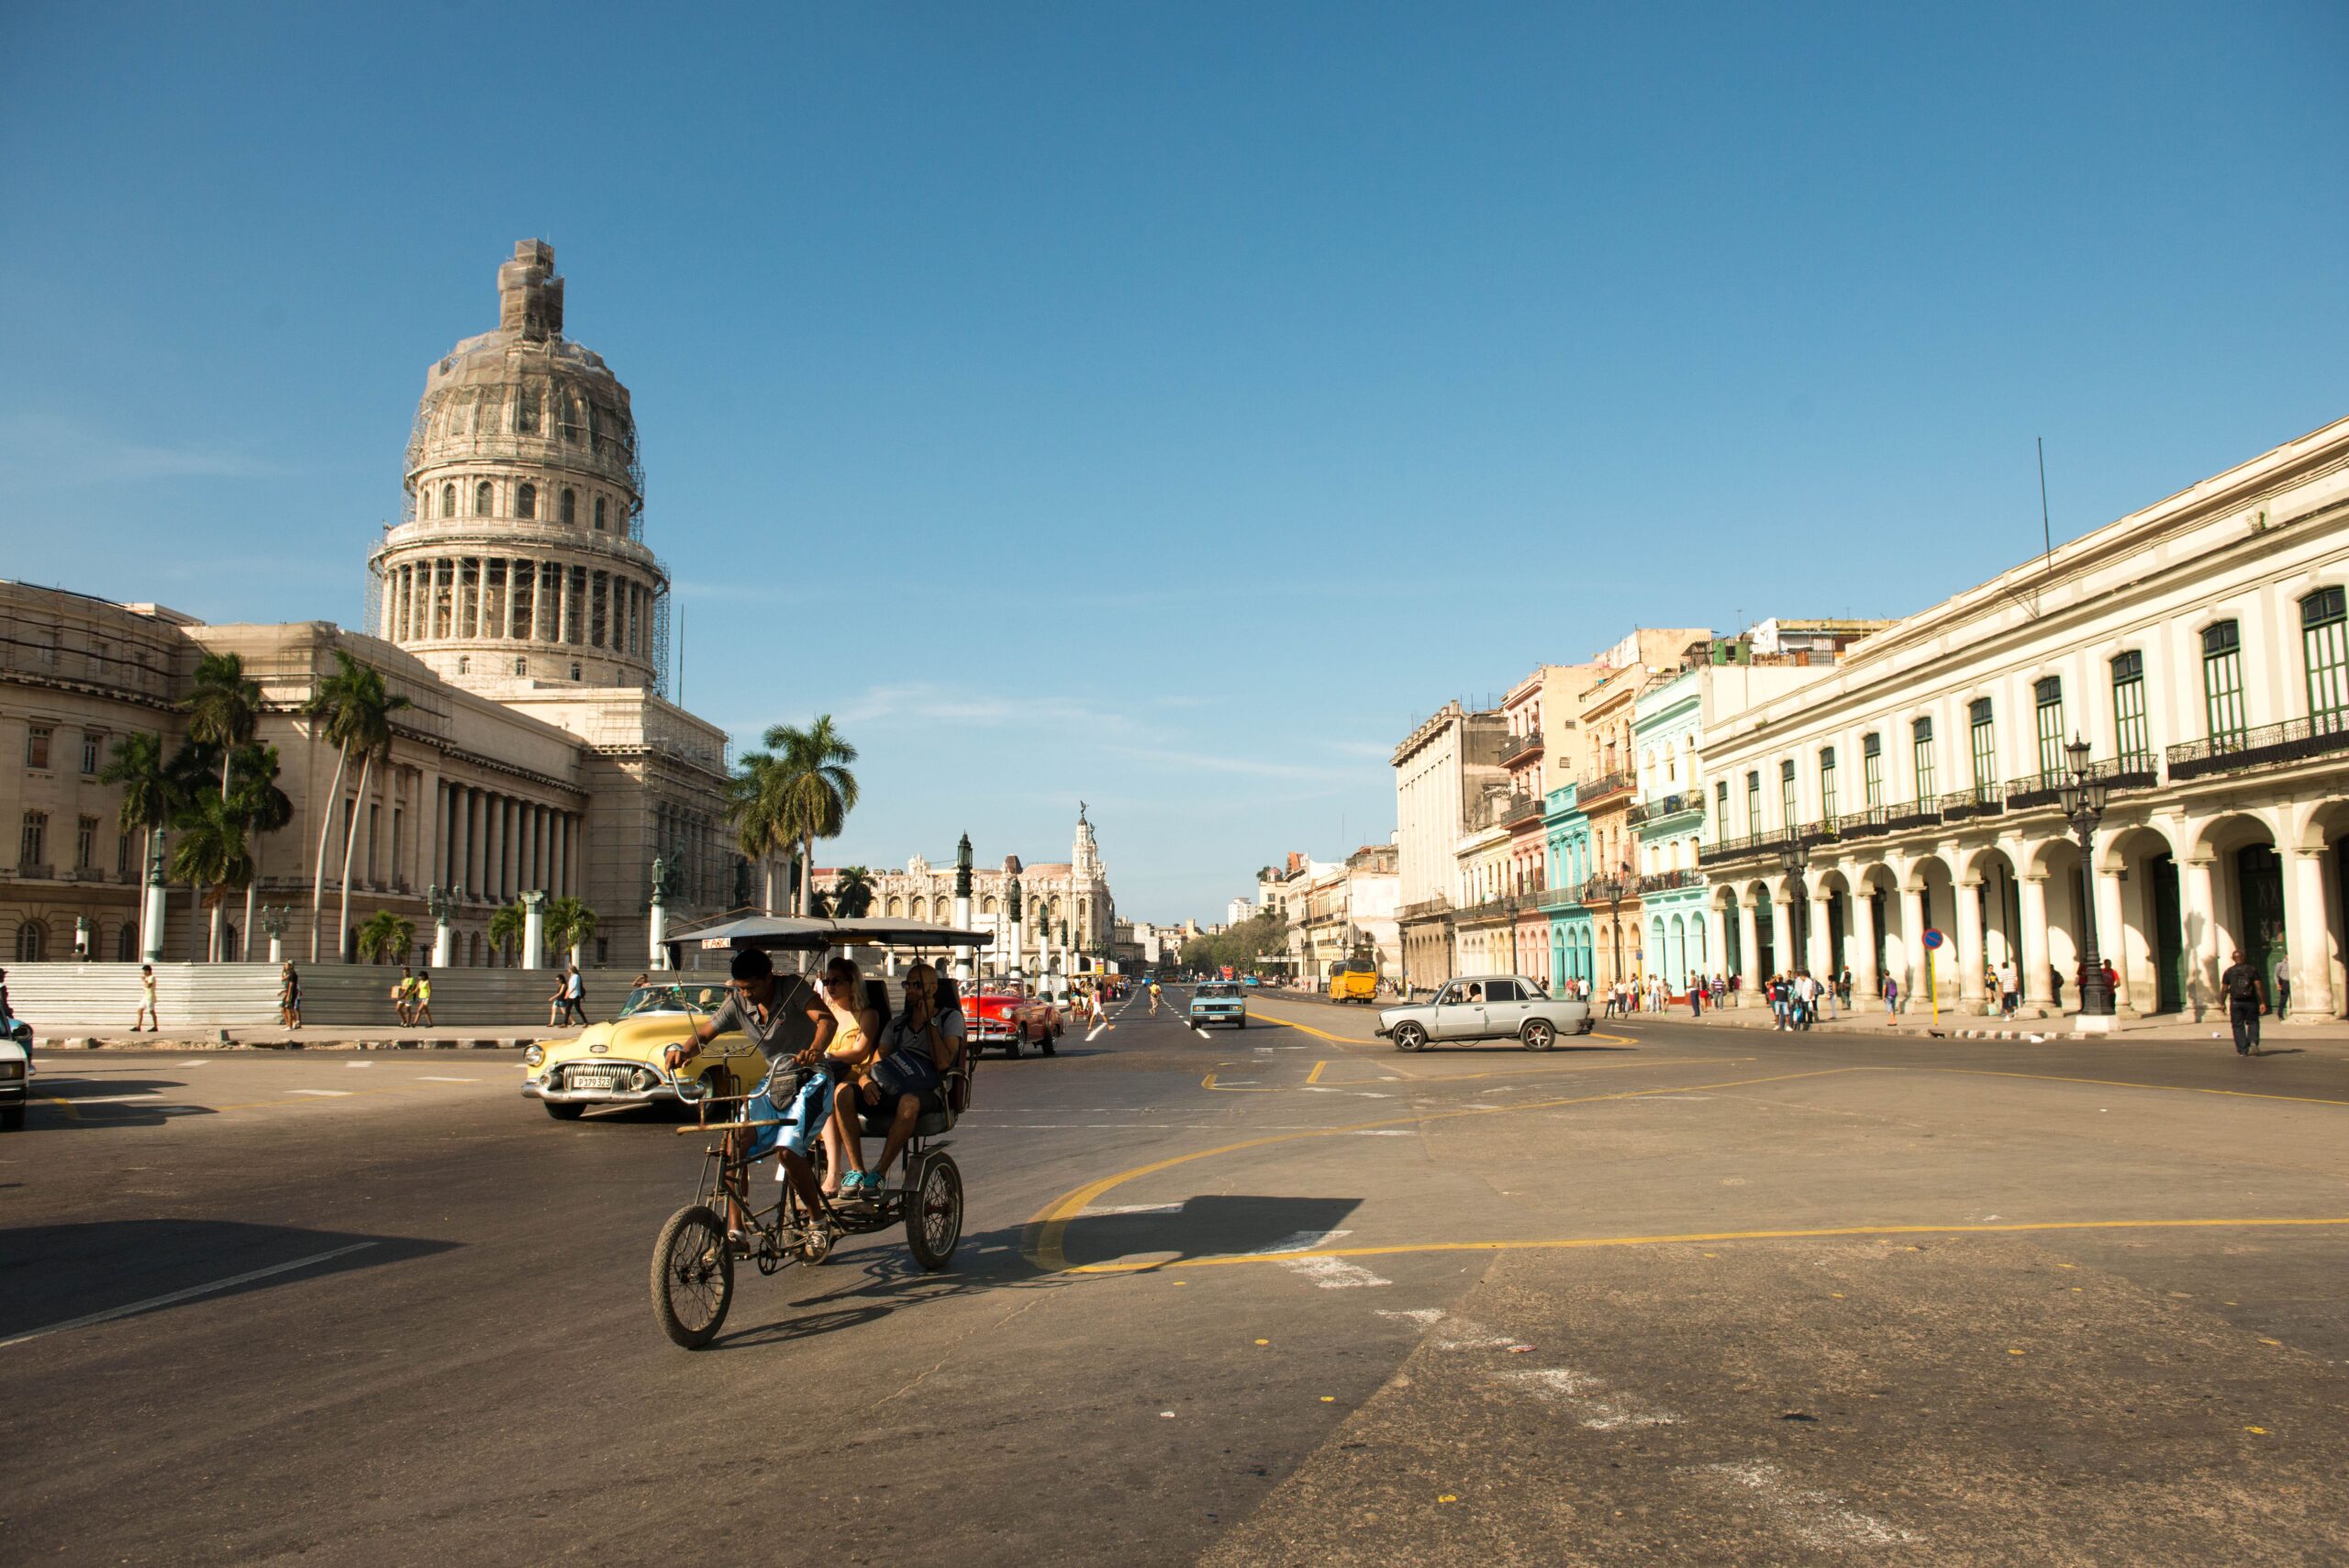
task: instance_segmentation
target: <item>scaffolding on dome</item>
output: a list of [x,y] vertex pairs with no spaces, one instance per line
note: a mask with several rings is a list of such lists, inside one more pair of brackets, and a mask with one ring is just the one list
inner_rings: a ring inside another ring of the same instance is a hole
[[651,634],[648,656],[652,667],[653,692],[666,700],[671,696],[670,640],[670,590],[664,585],[653,596]]

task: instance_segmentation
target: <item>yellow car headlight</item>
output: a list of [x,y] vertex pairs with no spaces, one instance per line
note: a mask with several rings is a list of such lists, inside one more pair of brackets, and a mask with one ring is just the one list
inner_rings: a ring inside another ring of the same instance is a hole
[[524,1058],[526,1066],[534,1068],[541,1064],[545,1058],[545,1051],[541,1046],[534,1043],[526,1048]]

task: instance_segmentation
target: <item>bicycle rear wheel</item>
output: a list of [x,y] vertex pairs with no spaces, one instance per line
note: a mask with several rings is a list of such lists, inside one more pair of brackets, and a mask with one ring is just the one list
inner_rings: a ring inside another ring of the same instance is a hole
[[718,1213],[704,1205],[691,1205],[668,1219],[656,1240],[650,1276],[653,1310],[665,1334],[677,1345],[692,1350],[705,1345],[716,1335],[729,1312],[734,1284],[734,1261],[728,1247],[724,1222]]
[[931,1155],[920,1168],[917,1189],[907,1197],[905,1220],[910,1251],[923,1269],[935,1273],[948,1266],[961,1237],[963,1214],[963,1192],[958,1166],[950,1156],[941,1152]]

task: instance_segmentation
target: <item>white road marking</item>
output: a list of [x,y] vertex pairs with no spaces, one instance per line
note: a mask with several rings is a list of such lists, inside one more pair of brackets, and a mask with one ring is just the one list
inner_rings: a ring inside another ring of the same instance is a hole
[[348,1069],[365,1069],[374,1067],[374,1063],[367,1062],[350,1062],[342,1064]]
[[1413,1129],[1357,1129],[1351,1135],[1375,1137],[1408,1137],[1416,1135]]
[[1429,1327],[1443,1318],[1446,1315],[1443,1309],[1434,1308],[1418,1308],[1414,1309],[1377,1309],[1377,1315],[1386,1318],[1411,1321],[1423,1328]]
[[1745,1463],[1720,1463],[1705,1466],[1707,1473],[1728,1479],[1758,1496],[1764,1507],[1802,1541],[1818,1549],[1858,1543],[1870,1545],[1914,1542],[1915,1535],[1844,1505],[1842,1498],[1827,1492],[1800,1490],[1790,1485],[1776,1465],[1755,1462]]
[[1282,1265],[1288,1271],[1308,1278],[1321,1289],[1389,1286],[1392,1282],[1345,1259],[1322,1257],[1297,1259]]
[[1085,1042],[1089,1043],[1109,1026],[1105,1022],[1095,1025],[1091,1031],[1085,1038]]
[[63,1096],[53,1099],[52,1103],[72,1106],[77,1107],[89,1106],[150,1102],[152,1097],[161,1094],[161,1090],[151,1089],[118,1095],[90,1096]]
[[419,1081],[445,1083],[473,1083],[479,1080],[470,1077],[443,1076],[436,1075],[421,1075]]
[[1272,1254],[1308,1251],[1319,1248],[1352,1234],[1350,1229],[1308,1230],[1296,1232],[1274,1243],[1253,1250],[1256,1254]]
[[193,1059],[188,1061],[181,1062],[173,1065],[178,1068],[187,1068],[211,1065],[209,1062],[199,1059]]
[[99,1324],[225,1290],[309,1266],[375,1246],[375,1241],[362,1241],[295,1260],[55,1324],[0,1342],[0,1350],[20,1345],[51,1334]]
[[1186,1206],[1181,1202],[1172,1203],[1089,1207],[1080,1211],[1079,1218],[1139,1214],[1180,1213]]
[[290,1095],[328,1097],[347,1097],[355,1092],[351,1091],[310,1088],[294,1088],[284,1091]]

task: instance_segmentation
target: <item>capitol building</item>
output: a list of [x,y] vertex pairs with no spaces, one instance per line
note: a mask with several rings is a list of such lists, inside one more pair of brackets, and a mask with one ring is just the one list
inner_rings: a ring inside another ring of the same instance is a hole
[[[168,889],[160,943],[141,932],[144,835],[120,828],[121,789],[97,780],[119,740],[159,734],[168,754],[187,736],[184,704],[203,655],[234,652],[262,693],[257,740],[276,749],[294,821],[257,842],[256,899],[284,929],[286,955],[306,958],[321,828],[328,830],[319,957],[354,948],[338,919],[348,831],[351,927],[385,909],[415,922],[418,960],[431,952],[435,903],[448,913],[453,962],[490,963],[489,917],[529,893],[581,898],[599,917],[586,959],[632,967],[647,962],[656,862],[673,922],[751,903],[776,868],[741,858],[722,817],[730,762],[727,734],[668,700],[669,573],[645,541],[644,479],[629,391],[596,353],[563,335],[563,287],[551,246],[528,239],[497,269],[498,323],[431,363],[405,455],[403,513],[366,553],[367,609],[359,630],[327,623],[209,625],[167,608],[0,581],[0,941],[15,959],[134,960],[148,950],[175,961],[204,957],[208,916],[184,884]],[[378,670],[399,698],[388,754],[345,771],[305,708],[340,653]],[[259,953],[239,895],[228,903],[227,956]]]

